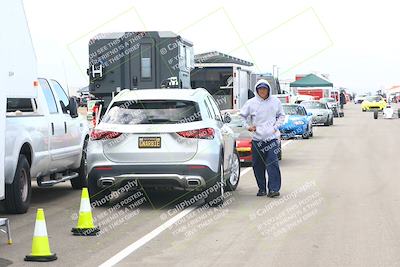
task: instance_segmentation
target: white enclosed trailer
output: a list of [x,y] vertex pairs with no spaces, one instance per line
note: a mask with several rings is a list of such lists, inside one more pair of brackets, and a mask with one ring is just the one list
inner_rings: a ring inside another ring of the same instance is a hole
[[37,71],[36,58],[25,13],[22,0],[2,0],[0,11],[0,56],[1,60],[0,67],[0,155],[0,200],[5,198],[4,164],[5,160],[5,125],[7,98],[34,98],[38,95],[34,85],[37,83]]
[[252,72],[250,68],[254,65],[251,62],[245,61],[216,51],[207,53],[195,55],[195,68],[191,73],[191,87],[196,88],[200,87],[204,88],[212,94],[219,106],[220,110],[231,109],[240,109],[248,99],[251,89],[251,76]]

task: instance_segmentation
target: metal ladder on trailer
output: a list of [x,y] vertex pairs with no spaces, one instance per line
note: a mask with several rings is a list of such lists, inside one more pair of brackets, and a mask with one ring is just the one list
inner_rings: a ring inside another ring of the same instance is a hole
[[[10,244],[11,246],[12,242],[11,233],[9,219],[7,218],[0,218],[0,230],[1,231],[7,234],[8,238],[8,244]],[[1,228],[5,228],[7,230],[1,229]]]

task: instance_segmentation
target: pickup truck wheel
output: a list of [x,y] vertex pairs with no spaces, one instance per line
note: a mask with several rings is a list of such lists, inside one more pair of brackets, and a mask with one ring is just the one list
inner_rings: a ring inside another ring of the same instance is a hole
[[206,203],[208,203],[210,207],[214,207],[222,205],[224,201],[224,174],[223,163],[223,159],[221,159],[218,175],[217,176],[218,178],[215,184],[208,188],[208,195],[206,199]]
[[233,157],[232,161],[230,177],[229,178],[226,182],[225,189],[227,191],[235,191],[239,183],[240,175],[240,158],[238,153],[236,149],[234,149]]
[[70,180],[71,182],[72,188],[76,190],[81,189],[84,187],[87,187],[87,145],[88,141],[89,140],[85,139],[82,152],[81,163],[79,168],[74,171],[78,173],[78,177],[75,178]]
[[10,184],[6,184],[6,194],[5,205],[7,212],[16,214],[20,214],[25,213],[28,209],[30,204],[31,194],[31,185],[30,166],[28,161],[25,155],[20,155],[19,157],[17,166],[13,182]]

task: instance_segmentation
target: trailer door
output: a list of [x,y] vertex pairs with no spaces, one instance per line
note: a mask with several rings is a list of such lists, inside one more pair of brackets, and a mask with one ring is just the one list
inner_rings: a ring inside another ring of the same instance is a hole
[[234,82],[233,73],[233,67],[196,67],[191,73],[191,88],[205,88],[214,98],[220,110],[232,109],[234,100],[233,86]]
[[238,105],[237,109],[238,109],[242,108],[248,99],[248,91],[250,88],[250,79],[248,71],[240,70],[238,71],[239,75],[239,83],[238,96],[239,94],[238,101]]
[[130,59],[131,81],[132,85],[131,88],[145,89],[156,88],[160,88],[160,85],[156,85],[156,75],[155,68],[156,70],[155,61],[155,47],[154,40],[150,38],[145,38],[139,43],[134,43],[131,49],[134,49],[135,44],[138,48],[136,53],[130,53]]

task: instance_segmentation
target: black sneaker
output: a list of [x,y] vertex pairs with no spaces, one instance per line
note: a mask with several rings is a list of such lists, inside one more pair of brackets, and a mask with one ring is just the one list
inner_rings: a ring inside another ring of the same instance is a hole
[[259,190],[257,194],[257,196],[263,196],[267,195],[267,192],[265,191]]
[[271,198],[277,197],[281,195],[280,194],[279,192],[269,191],[269,192],[267,196]]

